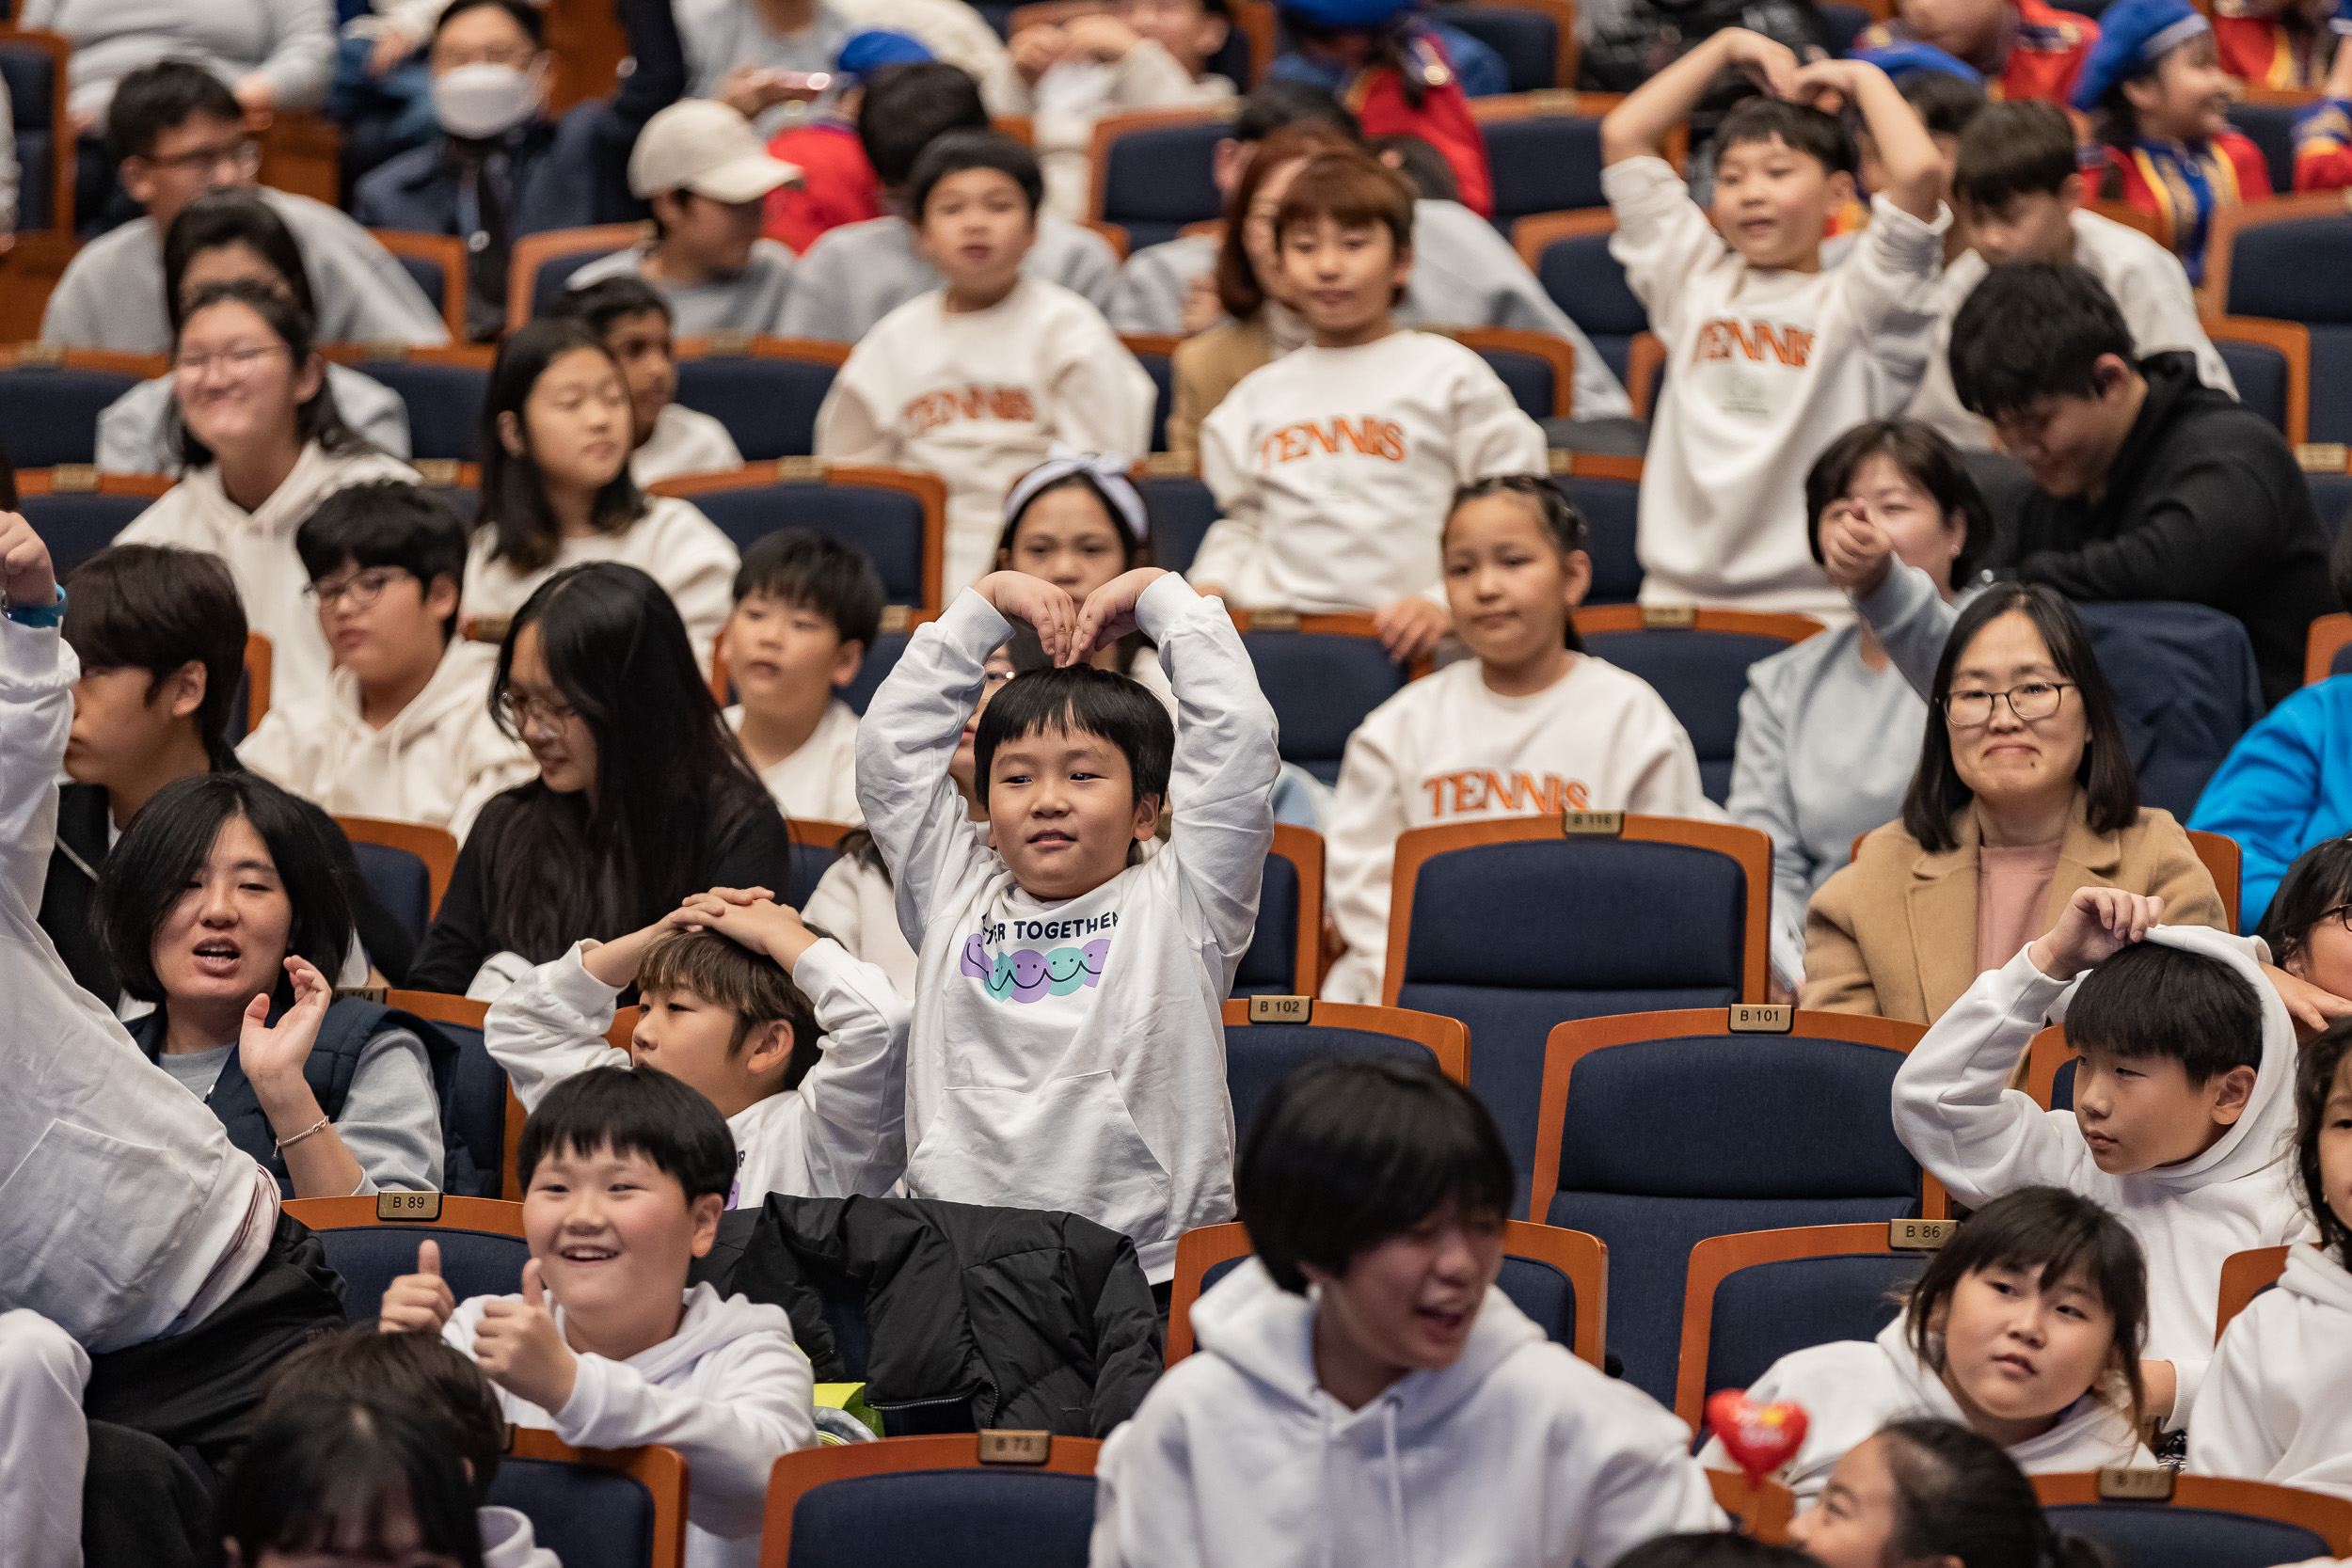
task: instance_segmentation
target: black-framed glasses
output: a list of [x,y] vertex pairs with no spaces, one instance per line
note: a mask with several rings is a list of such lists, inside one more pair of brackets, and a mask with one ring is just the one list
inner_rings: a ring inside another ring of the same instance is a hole
[[1997,702],[2006,701],[2013,715],[2021,721],[2030,722],[2053,716],[2060,707],[2063,691],[2074,684],[2067,682],[2028,682],[2004,691],[1953,690],[1941,701],[1948,721],[1955,728],[1971,729],[1990,724]]
[[365,569],[340,580],[314,580],[305,585],[304,593],[323,610],[347,599],[353,610],[363,611],[373,607],[391,584],[414,575],[399,567],[378,567]]
[[510,724],[517,733],[529,727],[534,714],[551,728],[561,727],[577,717],[577,710],[557,697],[540,698],[510,689],[501,698],[501,708]]
[[250,137],[242,136],[233,141],[189,150],[167,157],[148,159],[151,166],[157,169],[195,175],[209,175],[224,166],[231,166],[241,178],[249,178],[257,173],[263,159],[259,142]]

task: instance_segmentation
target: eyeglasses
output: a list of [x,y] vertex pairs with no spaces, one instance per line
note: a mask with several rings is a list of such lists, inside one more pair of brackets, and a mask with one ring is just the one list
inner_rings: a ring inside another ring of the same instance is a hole
[[540,698],[510,689],[501,698],[501,710],[511,726],[518,732],[530,727],[534,715],[551,728],[558,728],[578,718],[577,710],[557,697]]
[[224,166],[232,166],[240,178],[248,178],[258,173],[262,161],[262,150],[258,142],[249,137],[241,137],[233,142],[192,150],[167,157],[148,159],[150,166],[157,170],[201,176],[211,174]]
[[253,373],[263,360],[277,354],[291,353],[285,344],[238,347],[207,354],[183,353],[174,360],[175,371],[183,376],[200,378],[216,367],[230,380],[241,380]]
[[374,606],[392,582],[414,575],[398,567],[380,567],[364,570],[340,581],[317,580],[306,584],[303,592],[322,609],[327,609],[347,598],[354,611],[363,611]]
[[1997,701],[2006,701],[2016,719],[2026,723],[2047,718],[2058,711],[2063,694],[2074,683],[2033,682],[2022,684],[2006,691],[1957,690],[1947,693],[1941,703],[1952,728],[1971,729],[1990,724]]

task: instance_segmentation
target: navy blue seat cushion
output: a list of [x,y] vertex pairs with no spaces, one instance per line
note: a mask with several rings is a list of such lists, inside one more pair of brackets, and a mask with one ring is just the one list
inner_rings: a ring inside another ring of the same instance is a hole
[[1443,22],[1486,45],[1502,57],[1506,71],[1507,91],[1514,94],[1557,87],[1573,87],[1574,84],[1558,81],[1558,31],[1551,15],[1541,11],[1474,4],[1449,4],[1441,14]]
[[741,550],[781,528],[805,528],[866,552],[882,573],[889,604],[919,605],[924,602],[923,578],[925,515],[921,501],[909,492],[877,486],[834,483],[788,483],[708,492],[691,499]]
[[2322,1535],[2299,1525],[2216,1510],[2166,1504],[2103,1503],[2053,1505],[2044,1513],[2055,1529],[2101,1541],[2120,1556],[2124,1568],[2268,1568],[2329,1557],[2332,1549]]
[[1130,253],[1175,238],[1184,226],[1219,218],[1224,205],[1213,179],[1214,148],[1231,134],[1231,122],[1221,119],[1134,132],[1112,141],[1102,175],[1105,201],[1102,220],[1126,229],[1130,238]]
[[1188,569],[1203,537],[1219,514],[1214,495],[1199,478],[1186,476],[1150,476],[1136,482],[1150,522],[1150,541],[1155,565],[1180,573]]
[[863,715],[875,691],[889,673],[904,652],[910,634],[884,632],[877,636],[873,646],[866,651],[858,674],[852,682],[835,693],[857,713]]
[[[1573,1288],[1566,1275],[1547,1261],[1505,1254],[1496,1283],[1502,1292],[1555,1343],[1573,1350],[1576,1328],[1576,1305]],[[1203,1294],[1247,1259],[1235,1259],[1217,1262],[1204,1272],[1200,1288]]]
[[760,462],[812,455],[816,414],[834,380],[836,368],[821,362],[769,357],[687,357],[678,363],[677,403],[722,420],[746,461]]
[[2231,125],[2253,142],[2264,157],[2274,192],[2284,193],[2294,190],[2295,166],[2293,126],[2305,105],[2237,102],[2230,104],[2226,113]]
[[1636,550],[1638,483],[1629,480],[1568,474],[1561,477],[1561,487],[1587,524],[1587,547],[1593,569],[1593,581],[1584,602],[1591,605],[1635,602],[1644,575]]
[[2309,408],[2309,438],[2314,442],[2352,443],[2352,324],[2311,325],[2312,358]]
[[2232,260],[2227,313],[2301,322],[2312,330],[2312,364],[2309,439],[2315,442],[2352,440],[2352,286],[2347,286],[2341,259],[2352,248],[2352,217],[2328,215],[2296,219],[2251,227],[2237,235]]
[[55,197],[55,94],[56,89],[55,61],[45,51],[0,41],[0,81],[4,81],[11,108],[16,159],[20,168],[16,228],[21,231],[48,230],[52,226]]
[[[1251,944],[1240,961],[1231,994],[1237,997],[1300,994],[1311,988],[1311,975],[1303,987],[1295,973],[1301,891],[1296,866],[1290,860],[1268,853]],[[1236,1128],[1245,1127],[1236,1105]]]
[[1626,283],[1623,267],[1610,252],[1610,233],[1597,233],[1554,240],[1539,255],[1535,274],[1549,297],[1586,332],[1620,381],[1627,377],[1630,338],[1648,329],[1646,310]]
[[1600,185],[1601,160],[1598,118],[1564,116],[1534,116],[1523,119],[1499,119],[1483,122],[1494,191],[1494,219],[1507,232],[1509,221],[1532,214],[1605,206]]
[[1556,379],[1551,362],[1538,356],[1502,349],[1484,348],[1477,351],[1480,356],[1508,388],[1521,411],[1537,421],[1556,415]]
[[1280,755],[1327,783],[1335,783],[1346,740],[1368,714],[1405,686],[1408,672],[1391,661],[1376,640],[1347,635],[1291,632],[1252,632],[1244,637],[1261,685],[1279,720]]
[[1739,1270],[1716,1287],[1709,1325],[1704,1392],[1752,1386],[1777,1358],[1806,1347],[1836,1341],[1872,1339],[1899,1314],[1898,1299],[1924,1271],[1925,1258],[1916,1254],[1858,1254],[1778,1260]]
[[477,1295],[518,1293],[530,1249],[523,1239],[492,1232],[444,1227],[382,1225],[318,1231],[328,1260],[344,1282],[346,1321],[358,1324],[376,1317],[383,1292],[396,1277],[417,1272],[419,1243],[430,1239],[439,1244],[442,1275],[460,1303]]
[[51,467],[60,465],[87,465],[94,461],[97,420],[102,411],[140,382],[138,376],[119,372],[56,367],[21,366],[0,372],[0,431],[5,431],[9,457],[19,468]]
[[2142,805],[2162,808],[2185,823],[2210,777],[2239,738],[2265,712],[2253,651],[2241,623],[2222,611],[2200,605],[2157,601],[2086,603],[2077,607],[2097,659],[2113,690],[2120,727],[2140,782]]
[[424,862],[413,852],[383,845],[356,841],[351,845],[363,879],[388,912],[393,915],[412,936],[421,942],[431,921],[430,875]]
[[419,361],[369,361],[359,367],[365,374],[389,388],[404,401],[409,419],[412,456],[418,459],[478,462],[483,401],[486,391],[487,371],[469,366]]
[[887,1473],[830,1482],[803,1495],[794,1511],[789,1568],[930,1568],[949,1562],[961,1568],[1086,1568],[1095,1507],[1094,1478],[1008,1467]]
[[[1855,40],[1872,20],[1872,13],[1863,6],[1840,3],[1836,0],[1823,0],[1815,8],[1821,23],[1827,47],[1833,57],[1843,57],[1851,53]],[[2102,4],[2104,0],[2078,0],[2078,4],[2071,8]]]
[[1399,1006],[1457,1018],[1469,1026],[1472,1041],[1470,1085],[1495,1116],[1524,1183],[1534,1161],[1546,1042],[1552,1026],[1568,1020],[1682,1007],[1726,1006],[1738,999],[1741,976],[1745,891],[1743,872],[1728,857],[1685,846],[1599,838],[1499,843],[1451,852],[1424,862],[1418,878]]
[[394,259],[418,285],[437,312],[444,309],[447,277],[441,266],[429,258],[408,254],[396,254]]
[[153,502],[151,497],[72,492],[64,495],[24,495],[18,507],[50,548],[54,569],[60,579],[70,574],[73,567],[111,543],[114,538]]
[[505,1194],[501,1190],[504,1162],[505,1109],[508,1081],[504,1072],[485,1050],[482,1029],[437,1021],[435,1026],[459,1048],[452,1088],[449,1119],[481,1174],[481,1190],[464,1195],[519,1201],[521,1194]]
[[1149,449],[1156,452],[1168,450],[1167,422],[1172,408],[1174,388],[1172,356],[1160,353],[1136,353],[1135,356],[1152,379],[1154,388],[1154,405]]
[[784,901],[797,909],[805,904],[825,873],[838,857],[832,847],[799,843],[795,841],[790,847],[790,885]]
[[2070,1059],[2061,1064],[2054,1076],[2051,1109],[2070,1112],[2074,1107],[2074,1089],[2076,1069],[2076,1061]]
[[1415,1041],[1367,1030],[1279,1023],[1257,1023],[1226,1029],[1227,1079],[1237,1135],[1245,1139],[1265,1100],[1287,1076],[1310,1061],[1330,1058],[1401,1058],[1437,1067],[1436,1053]]
[[1749,634],[1656,627],[1633,632],[1599,633],[1584,638],[1589,652],[1643,678],[1660,693],[1690,736],[1699,763],[1702,786],[1708,799],[1720,804],[1726,800],[1739,728],[1738,708],[1751,664],[1786,649],[1790,644],[1774,638]]
[[532,316],[535,319],[546,315],[564,291],[571,277],[581,268],[621,247],[599,246],[548,257],[542,262],[532,281]]
[[2261,415],[2285,435],[2288,398],[2286,356],[2265,345],[2221,340],[2215,345],[2230,372],[2242,404]]
[[502,1460],[486,1499],[490,1505],[516,1509],[531,1518],[535,1544],[553,1552],[566,1568],[647,1568],[652,1559],[656,1526],[654,1499],[649,1490],[633,1477],[599,1467],[556,1461],[511,1458]]
[[2306,472],[2306,481],[2324,531],[2331,545],[2352,518],[2352,474],[2342,473],[2328,474]]

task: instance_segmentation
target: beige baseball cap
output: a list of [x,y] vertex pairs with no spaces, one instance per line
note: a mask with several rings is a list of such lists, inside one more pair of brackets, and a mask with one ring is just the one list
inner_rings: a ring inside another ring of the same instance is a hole
[[719,101],[684,100],[660,110],[644,125],[630,155],[628,171],[630,192],[641,199],[681,189],[722,202],[738,203],[757,199],[777,187],[802,181],[802,169],[767,154],[752,123],[735,108]]

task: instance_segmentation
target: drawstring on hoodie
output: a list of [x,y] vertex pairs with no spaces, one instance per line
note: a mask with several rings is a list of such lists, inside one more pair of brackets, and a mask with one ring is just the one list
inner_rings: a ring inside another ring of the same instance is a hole
[[1383,1421],[1388,1468],[1392,1536],[1396,1548],[1396,1561],[1409,1568],[1410,1551],[1406,1533],[1403,1491],[1397,1444],[1397,1401],[1391,1397],[1382,1399]]
[[1323,1532],[1323,1568],[1332,1568],[1336,1526],[1331,1511],[1331,1495],[1329,1472],[1333,1434],[1333,1427],[1327,1402],[1316,1405],[1322,1441],[1319,1452],[1318,1494],[1325,1515]]

